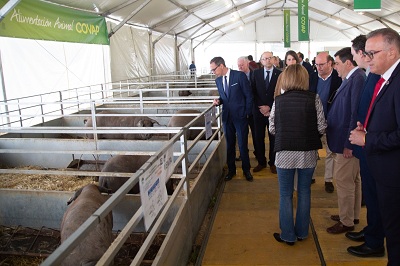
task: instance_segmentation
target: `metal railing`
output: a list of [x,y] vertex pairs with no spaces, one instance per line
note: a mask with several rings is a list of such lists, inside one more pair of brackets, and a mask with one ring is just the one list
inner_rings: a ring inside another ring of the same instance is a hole
[[[179,209],[175,215],[179,216],[181,211],[189,202],[191,189],[189,183],[188,175],[206,154],[212,143],[218,146],[222,138],[220,115],[220,109],[216,108],[216,114],[218,126],[213,128],[213,134],[189,165],[188,155],[204,136],[205,132],[205,127],[192,127],[198,120],[213,108],[210,104],[212,98],[208,96],[198,96],[190,98],[173,96],[174,92],[182,88],[169,88],[170,82],[154,82],[150,84],[120,82],[111,86],[118,86],[117,92],[115,89],[108,90],[103,86],[96,86],[64,91],[48,93],[10,100],[2,103],[1,116],[4,121],[0,128],[0,134],[52,134],[59,133],[77,135],[127,132],[135,134],[144,132],[154,134],[170,134],[174,136],[157,151],[137,152],[116,150],[105,150],[99,149],[97,143],[95,150],[56,150],[46,147],[41,150],[28,148],[18,149],[0,149],[0,153],[28,154],[42,153],[55,154],[59,153],[72,154],[122,154],[126,155],[143,154],[151,155],[150,159],[134,174],[129,175],[129,180],[115,193],[92,215],[63,243],[41,265],[58,265],[74,248],[78,243],[84,239],[125,196],[141,178],[146,178],[151,174],[150,169],[166,152],[178,144],[180,148],[173,152],[174,158],[173,169],[181,168],[181,174],[173,174],[167,178],[179,179],[179,183],[156,219],[139,251],[130,265],[139,265],[174,205],[180,205]],[[134,116],[144,114],[151,116],[169,116],[173,114],[149,114],[145,111],[154,110],[156,105],[165,108],[178,108],[173,104],[178,104],[183,102],[201,104],[203,112],[182,128],[168,128],[164,127],[150,128],[123,128],[99,127],[88,128],[81,126],[70,127],[60,126],[49,126],[45,124],[58,118],[77,117],[91,115],[94,122],[100,111],[105,109],[124,110],[130,106],[130,110],[137,109],[137,114],[125,114]],[[132,217],[114,241],[97,265],[109,265],[117,253],[132,232],[143,218],[143,210],[141,206]],[[60,175],[113,176],[128,176],[124,173],[116,173],[77,171],[0,169],[0,173],[21,173],[38,174],[42,173]],[[188,142],[186,138],[186,132],[192,129],[201,129],[201,133],[192,141]],[[163,92],[158,96],[145,95],[149,92]],[[37,113],[29,114],[31,110],[41,110]],[[168,232],[175,230],[173,223]],[[164,83],[167,89],[160,89]],[[98,138],[87,140],[97,142]],[[7,112],[2,108],[7,105]],[[167,234],[165,241],[170,241]],[[189,88],[200,91],[204,89]],[[7,135],[1,136],[7,140]],[[127,98],[126,93],[131,93]],[[82,111],[88,111],[81,115]],[[39,124],[42,126],[30,126]],[[135,86],[143,88],[133,88]],[[157,88],[151,87],[157,85]]]
[[[150,104],[176,103],[185,100],[185,103],[204,103],[209,102],[213,98],[207,95],[189,98],[178,96],[180,90],[188,90],[199,93],[207,91],[207,89],[216,90],[214,80],[199,80],[189,81],[175,80],[173,81],[162,81],[140,82],[121,81],[116,83],[104,84],[40,94],[12,99],[6,101],[0,102],[0,128],[9,127],[27,127],[44,123],[50,120],[86,110],[91,110],[95,107],[118,100],[119,104],[126,103],[132,104],[137,103],[140,107],[140,113],[144,113],[145,105]],[[146,96],[152,93],[159,93],[159,96]],[[199,88],[199,86],[207,86],[208,88]]]

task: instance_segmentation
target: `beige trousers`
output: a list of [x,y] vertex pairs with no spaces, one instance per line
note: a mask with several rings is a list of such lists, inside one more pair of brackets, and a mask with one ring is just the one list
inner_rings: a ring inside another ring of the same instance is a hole
[[338,200],[338,204],[340,221],[346,226],[354,226],[354,219],[359,219],[360,212],[361,206],[361,181],[359,165],[359,161],[356,157],[348,158],[344,158],[343,154],[333,153],[334,165],[334,177],[336,184],[336,188]]

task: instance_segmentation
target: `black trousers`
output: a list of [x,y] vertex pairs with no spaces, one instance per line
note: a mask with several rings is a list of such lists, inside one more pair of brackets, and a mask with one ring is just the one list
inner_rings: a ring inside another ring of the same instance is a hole
[[400,187],[389,187],[384,185],[379,182],[379,177],[376,177],[377,192],[380,210],[381,211],[382,219],[383,226],[386,238],[386,242],[388,258],[388,262],[387,266],[396,266],[400,265],[400,209],[399,205],[400,201]]
[[264,116],[258,109],[253,111],[254,124],[255,134],[255,140],[253,140],[254,145],[256,145],[255,149],[256,153],[255,155],[257,160],[260,165],[266,166],[267,162],[265,147],[265,140],[266,132],[268,132],[269,142],[269,159],[268,163],[270,166],[275,164],[275,154],[274,149],[275,139],[274,135],[270,134],[268,129],[269,125],[269,117]]
[[377,193],[376,182],[371,173],[366,160],[365,150],[361,147],[356,147],[355,151],[360,163],[360,172],[362,183],[362,193],[364,201],[366,205],[367,211],[367,226],[363,229],[366,242],[367,246],[374,249],[379,248],[384,246],[384,236],[385,238],[382,222],[381,214],[379,206]]

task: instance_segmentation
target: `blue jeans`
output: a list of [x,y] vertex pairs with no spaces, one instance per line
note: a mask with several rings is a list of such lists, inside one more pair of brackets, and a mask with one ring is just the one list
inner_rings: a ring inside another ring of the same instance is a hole
[[[289,169],[277,168],[278,180],[279,180],[280,202],[279,214],[281,234],[281,239],[288,242],[295,242],[297,238],[305,239],[308,235],[310,219],[311,195],[311,181],[315,168],[293,169]],[[297,169],[298,175],[298,179],[297,192],[298,198],[295,224],[293,217],[293,202],[294,176]]]

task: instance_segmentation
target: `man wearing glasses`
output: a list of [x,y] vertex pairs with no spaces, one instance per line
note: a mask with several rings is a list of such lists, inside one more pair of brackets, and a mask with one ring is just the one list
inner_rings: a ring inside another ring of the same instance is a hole
[[253,177],[250,172],[250,163],[248,151],[248,116],[252,113],[253,96],[251,91],[250,84],[245,73],[240,71],[232,70],[226,67],[224,59],[221,57],[214,57],[210,62],[210,69],[217,77],[215,81],[220,96],[218,99],[214,99],[213,104],[217,106],[223,104],[222,117],[223,126],[227,147],[227,154],[228,174],[225,178],[225,182],[231,180],[236,174],[235,156],[236,140],[236,134],[238,139],[238,143],[242,165],[243,174],[247,181],[251,182],[253,181]]
[[353,155],[354,145],[349,140],[350,132],[356,123],[357,110],[358,104],[365,80],[365,72],[357,66],[353,58],[350,47],[346,47],[335,53],[335,68],[343,81],[336,93],[332,101],[327,117],[327,122],[328,126],[326,132],[328,145],[333,154],[334,164],[334,176],[336,183],[336,188],[338,201],[339,217],[332,215],[331,219],[336,221],[339,220],[334,226],[327,228],[327,232],[333,234],[339,234],[354,230],[354,224],[359,223],[359,218],[361,206],[361,180],[359,170],[359,160]]
[[283,72],[275,68],[272,61],[273,56],[272,52],[264,52],[261,57],[261,62],[263,67],[254,71],[252,86],[254,99],[253,112],[256,139],[252,141],[257,146],[256,153],[258,164],[253,170],[254,173],[260,171],[267,166],[267,160],[265,154],[265,139],[266,129],[268,132],[269,140],[269,165],[272,173],[276,174],[274,145],[275,138],[268,130],[269,124],[269,115],[274,99],[274,94],[278,76]]
[[[321,100],[323,106],[325,117],[326,119],[328,112],[330,103],[329,99],[333,99],[333,97],[340,86],[343,80],[338,76],[338,72],[333,68],[333,59],[328,52],[320,52],[315,59],[315,64],[317,71],[313,73],[310,77],[310,86],[309,90],[318,94]],[[327,145],[325,133],[321,139],[321,140],[326,150],[325,167],[324,179],[325,181],[325,191],[328,193],[333,193],[334,189],[333,182],[333,158],[332,153]]]
[[400,197],[400,99],[400,36],[395,30],[388,28],[384,28],[373,31],[368,34],[364,53],[371,72],[380,75],[381,79],[376,84],[370,105],[364,123],[357,121],[357,128],[351,131],[350,138],[351,143],[365,148],[367,163],[376,183],[377,196],[385,235],[388,257],[388,266],[400,265],[400,213],[399,209]]

